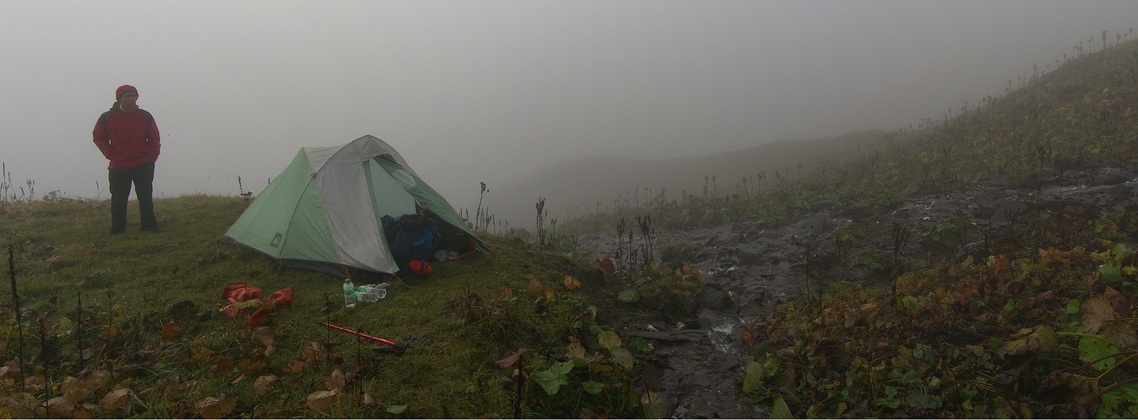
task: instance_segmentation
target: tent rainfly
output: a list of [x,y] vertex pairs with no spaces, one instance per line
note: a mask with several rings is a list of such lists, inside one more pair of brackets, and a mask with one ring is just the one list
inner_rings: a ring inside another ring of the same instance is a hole
[[426,209],[436,218],[439,225],[446,224],[469,236],[473,246],[484,252],[490,253],[488,246],[476,237],[452,206],[417,175],[391,146],[374,136],[366,135],[349,143],[333,147],[306,147],[301,149],[288,167],[261,192],[224,235],[226,241],[240,244],[269,256],[283,265],[340,275],[351,269],[380,273],[393,273],[400,270],[386,239],[382,217],[389,216],[394,219]]

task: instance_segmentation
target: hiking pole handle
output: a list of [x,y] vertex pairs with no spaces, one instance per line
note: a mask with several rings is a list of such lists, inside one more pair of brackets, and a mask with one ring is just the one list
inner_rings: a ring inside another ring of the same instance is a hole
[[322,321],[318,321],[318,323],[328,328],[344,332],[351,334],[374,341],[380,342],[388,345],[395,346],[396,344],[395,342],[382,338],[370,335],[347,328],[332,324]]

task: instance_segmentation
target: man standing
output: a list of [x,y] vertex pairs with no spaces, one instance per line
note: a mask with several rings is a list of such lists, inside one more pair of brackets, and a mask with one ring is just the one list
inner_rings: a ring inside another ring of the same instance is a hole
[[160,152],[160,134],[153,116],[137,106],[138,90],[130,85],[122,85],[116,89],[116,101],[111,108],[100,116],[93,130],[93,141],[109,162],[109,187],[111,195],[111,222],[110,235],[117,235],[125,232],[127,205],[133,183],[139,206],[142,232],[157,233],[158,228],[153,209],[152,193],[155,164]]

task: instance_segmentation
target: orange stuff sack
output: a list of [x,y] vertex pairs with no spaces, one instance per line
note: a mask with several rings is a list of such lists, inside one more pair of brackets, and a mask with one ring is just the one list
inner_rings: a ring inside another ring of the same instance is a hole
[[407,265],[409,270],[416,275],[424,277],[431,275],[433,272],[433,268],[429,262],[424,261],[415,259],[417,260],[410,260]]

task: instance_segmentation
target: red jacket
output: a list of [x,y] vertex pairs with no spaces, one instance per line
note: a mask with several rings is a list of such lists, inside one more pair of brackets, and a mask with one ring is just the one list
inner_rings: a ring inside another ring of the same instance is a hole
[[109,169],[130,169],[156,161],[160,152],[160,134],[153,116],[149,112],[136,107],[132,110],[124,111],[115,102],[111,109],[100,116],[93,130],[93,140],[104,156],[110,160]]

